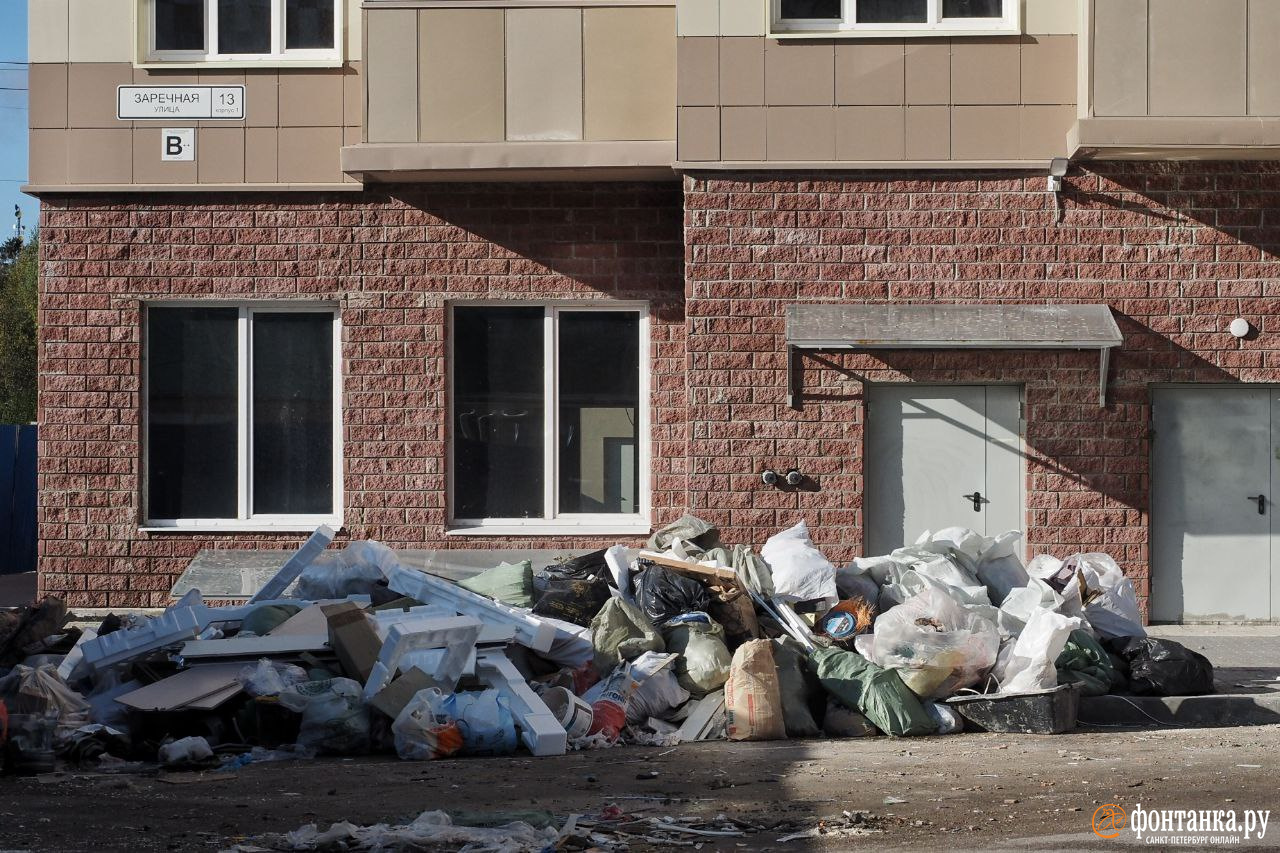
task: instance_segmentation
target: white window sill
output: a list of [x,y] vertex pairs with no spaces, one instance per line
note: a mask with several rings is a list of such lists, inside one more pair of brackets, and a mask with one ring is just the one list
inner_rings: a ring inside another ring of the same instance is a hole
[[562,523],[477,525],[464,523],[446,530],[445,536],[513,537],[530,536],[624,536],[649,535],[652,531],[652,526],[646,522],[620,522],[614,525]]
[[185,59],[164,60],[154,59],[136,62],[134,68],[154,70],[169,69],[175,70],[192,69],[200,70],[274,68],[341,68],[345,63],[341,58],[323,59],[292,59],[270,57],[256,60],[207,60]]
[[902,29],[880,30],[842,29],[783,29],[769,31],[768,37],[778,39],[909,39],[964,37],[996,37],[1021,35],[1021,28],[993,29]]
[[138,528],[140,533],[161,534],[223,533],[227,534],[244,533],[286,533],[311,534],[321,525],[328,525],[338,530],[343,524],[341,518],[331,517],[304,521],[270,522],[235,521],[219,522],[186,522],[169,524],[152,522],[145,523]]

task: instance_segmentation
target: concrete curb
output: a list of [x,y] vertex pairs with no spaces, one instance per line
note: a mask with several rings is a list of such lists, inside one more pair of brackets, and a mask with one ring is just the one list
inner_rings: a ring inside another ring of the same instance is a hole
[[1079,725],[1118,726],[1224,727],[1280,724],[1280,694],[1221,694],[1187,697],[1155,697],[1111,695],[1082,698],[1078,718]]

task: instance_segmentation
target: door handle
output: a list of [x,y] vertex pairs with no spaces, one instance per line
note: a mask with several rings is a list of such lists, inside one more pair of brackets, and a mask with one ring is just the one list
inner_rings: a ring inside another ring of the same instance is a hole
[[990,503],[989,499],[983,497],[980,492],[976,491],[971,494],[963,495],[962,497],[972,502],[974,511],[977,512],[981,512],[983,503]]
[[1248,496],[1247,500],[1256,501],[1258,506],[1258,515],[1266,515],[1267,498],[1263,493],[1256,496]]

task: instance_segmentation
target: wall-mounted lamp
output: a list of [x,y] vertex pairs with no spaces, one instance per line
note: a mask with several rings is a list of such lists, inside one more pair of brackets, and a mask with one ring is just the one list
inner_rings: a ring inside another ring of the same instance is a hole
[[1244,318],[1236,318],[1230,323],[1229,328],[1230,333],[1237,339],[1242,339],[1248,336],[1252,330],[1251,324]]
[[1063,185],[1063,180],[1067,173],[1069,166],[1069,160],[1066,158],[1054,158],[1050,163],[1047,187],[1048,191],[1056,193],[1061,192]]

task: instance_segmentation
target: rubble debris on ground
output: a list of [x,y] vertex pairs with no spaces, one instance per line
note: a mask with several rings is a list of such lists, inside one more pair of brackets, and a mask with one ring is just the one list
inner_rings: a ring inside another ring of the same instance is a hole
[[[329,550],[335,531],[322,526],[246,605],[210,608],[194,589],[159,616],[110,616],[94,629],[67,628],[67,609],[56,598],[0,614],[0,753],[9,772],[39,772],[58,759],[82,764],[109,758],[185,767],[238,766],[260,760],[385,752],[417,760],[513,753],[522,748],[537,756],[629,744],[673,746],[690,740],[933,735],[969,730],[1055,732],[1073,728],[1079,698],[1111,692],[1190,695],[1212,691],[1212,664],[1176,643],[1145,637],[1132,583],[1106,554],[1040,555],[1025,566],[1016,556],[1017,531],[991,538],[957,527],[926,533],[910,546],[836,567],[821,553],[803,522],[772,536],[761,549],[724,544],[712,524],[688,515],[654,534],[640,551],[616,546],[545,567],[506,562],[458,584],[404,565],[390,548],[368,540]],[[425,816],[397,833],[459,829]]]

